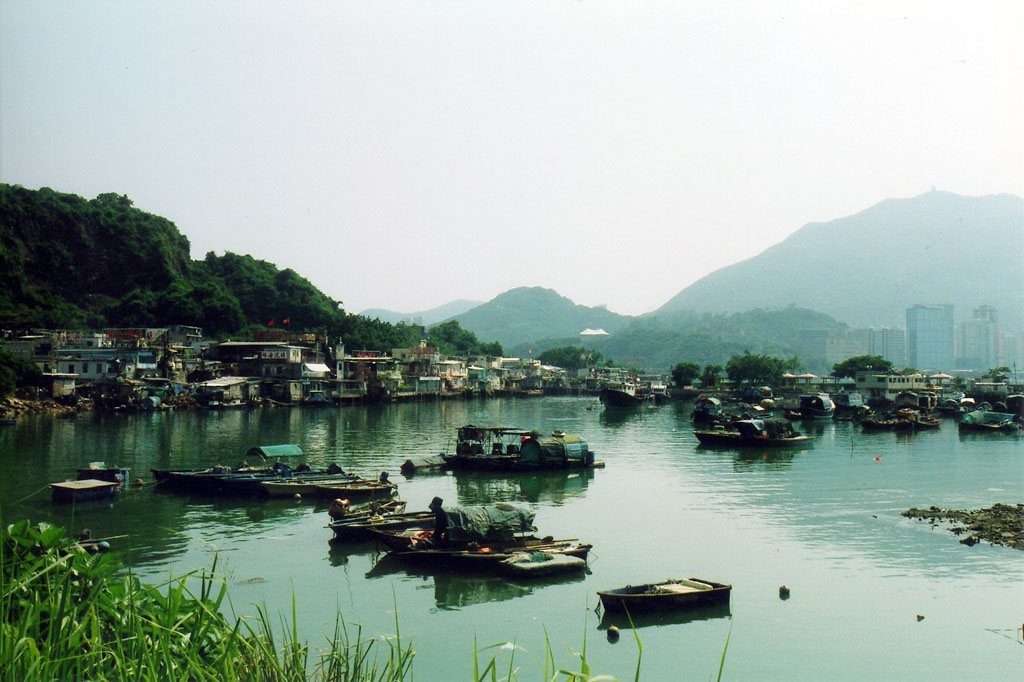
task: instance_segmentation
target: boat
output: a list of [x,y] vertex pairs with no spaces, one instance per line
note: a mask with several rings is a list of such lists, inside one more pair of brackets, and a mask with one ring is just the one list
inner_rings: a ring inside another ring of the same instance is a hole
[[703,579],[690,578],[667,580],[656,583],[626,586],[597,593],[605,611],[626,611],[634,613],[669,610],[728,603],[732,586]]
[[582,571],[586,570],[587,564],[586,559],[569,554],[547,551],[535,550],[527,552],[520,552],[500,561],[503,571],[513,577],[528,578],[547,576]]
[[737,420],[729,425],[693,431],[702,445],[737,447],[752,446],[758,447],[767,446],[784,446],[804,444],[813,439],[794,430],[789,421],[779,418],[768,418],[764,419],[749,419]]
[[333,531],[335,540],[347,542],[360,542],[374,539],[374,530],[397,530],[411,528],[434,529],[435,515],[432,511],[406,512],[400,512],[396,511],[370,515],[369,517],[344,517],[333,521],[327,526]]
[[602,403],[605,407],[619,408],[632,407],[655,403],[654,395],[648,390],[642,390],[635,381],[630,380],[608,382],[600,391],[599,396]]
[[453,470],[514,471],[529,471],[555,469],[603,467],[604,463],[595,461],[593,452],[581,437],[556,430],[546,437],[537,432],[507,427],[483,427],[468,425],[457,430],[455,455],[442,455],[445,461],[444,468]]
[[938,403],[938,397],[934,392],[928,391],[901,391],[896,396],[894,400],[893,409],[899,410],[907,408],[916,410],[922,413],[930,412],[935,409]]
[[962,415],[958,424],[959,432],[993,432],[1014,433],[1024,428],[1024,424],[1014,421],[1015,414],[982,410],[976,410]]
[[[391,552],[385,556],[400,561],[462,569],[504,573],[512,571],[506,562],[517,559],[523,552],[542,551],[553,556],[562,556],[578,558],[585,563],[592,545],[575,542],[553,544],[546,548],[508,547],[495,550],[487,545],[482,545],[455,549],[423,547]],[[520,571],[520,578],[526,574]]]
[[799,399],[798,415],[793,418],[804,419],[832,419],[835,412],[835,404],[832,400],[830,395],[826,393],[806,393],[801,395]]
[[120,487],[120,483],[93,479],[83,479],[85,480],[67,481],[50,484],[53,501],[59,503],[68,503],[109,498],[114,496]]
[[512,563],[522,560],[521,554],[541,552],[557,556],[565,555],[586,560],[591,545],[581,543],[575,539],[557,539],[534,535],[534,513],[527,509],[507,504],[443,507],[440,498],[435,498],[430,507],[436,517],[433,529],[394,531],[373,530],[374,536],[389,548],[395,558],[416,562],[489,569],[493,571],[515,571],[515,568],[502,563],[508,560]]
[[264,480],[258,481],[264,495],[270,497],[292,497],[296,495],[326,498],[347,497],[388,497],[396,493],[397,485],[386,480],[386,474],[384,480],[377,480],[348,476],[341,477],[333,476],[313,476],[307,477],[297,476]]
[[928,430],[940,428],[941,424],[940,420],[934,417],[920,414],[917,410],[906,408],[897,411],[894,424],[892,426],[893,430],[902,431]]
[[862,395],[858,392],[852,392],[844,391],[837,394],[833,397],[834,409],[834,418],[838,420],[852,420],[861,410],[867,407]]
[[721,419],[724,415],[721,400],[711,396],[698,396],[695,402],[691,417],[693,423],[709,423]]

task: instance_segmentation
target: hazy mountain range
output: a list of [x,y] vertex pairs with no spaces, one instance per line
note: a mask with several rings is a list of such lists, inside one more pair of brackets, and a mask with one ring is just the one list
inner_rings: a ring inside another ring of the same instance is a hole
[[[911,198],[886,200],[852,216],[804,226],[782,242],[749,259],[721,269],[691,284],[644,318],[660,318],[659,325],[672,327],[682,313],[730,314],[757,309],[777,309],[792,306],[821,312],[851,327],[904,327],[906,309],[915,304],[952,303],[958,321],[969,319],[975,307],[985,304],[997,307],[1003,328],[1015,332],[1024,326],[1024,200],[1007,194],[972,197],[934,191]],[[538,340],[547,336],[571,336],[589,327],[619,332],[635,319],[598,308],[580,306],[548,289],[518,288],[462,312],[448,314],[483,339],[496,339],[507,345]],[[374,310],[381,319],[408,320],[410,316]],[[433,313],[446,311],[445,306],[418,315],[440,321]],[[466,300],[448,305],[471,305]]]
[[782,242],[755,257],[721,269],[688,286],[655,312],[687,311],[732,312],[793,304],[826,313],[854,327],[905,326],[905,309],[915,304],[953,303],[957,320],[969,319],[974,308],[984,303],[998,308],[1002,326],[1017,332],[1024,322],[1024,200],[1008,194],[973,197],[934,191],[910,199],[889,199],[854,215],[823,223],[810,223]]

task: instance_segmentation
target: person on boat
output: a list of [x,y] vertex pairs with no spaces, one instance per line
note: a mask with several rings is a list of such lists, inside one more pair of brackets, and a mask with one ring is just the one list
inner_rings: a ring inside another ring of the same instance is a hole
[[435,496],[427,507],[434,513],[435,528],[431,537],[432,544],[436,547],[445,546],[448,541],[448,529],[447,516],[442,508],[443,502],[442,498]]
[[349,499],[342,499],[338,498],[338,499],[333,500],[329,508],[329,515],[332,520],[339,520],[347,515],[350,505]]

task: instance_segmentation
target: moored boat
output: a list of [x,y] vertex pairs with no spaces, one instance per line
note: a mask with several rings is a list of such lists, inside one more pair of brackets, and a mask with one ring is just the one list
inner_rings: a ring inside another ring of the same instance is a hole
[[799,400],[798,415],[798,419],[829,419],[833,418],[835,411],[835,404],[832,400],[830,395],[826,393],[806,393],[801,395]]
[[689,608],[708,605],[728,603],[732,586],[703,579],[690,578],[669,580],[656,583],[634,585],[598,592],[603,608],[607,611],[627,611],[634,613]]
[[67,481],[50,484],[53,501],[59,503],[68,503],[109,498],[115,495],[119,487],[119,483],[115,482],[92,479],[84,479],[73,481]]
[[755,446],[784,446],[805,444],[813,439],[794,430],[788,420],[776,418],[750,419],[734,421],[731,425],[693,431],[702,445],[708,445],[734,447]]
[[642,390],[637,383],[631,380],[608,382],[601,390],[599,396],[602,403],[605,407],[619,408],[634,407],[646,404],[655,404],[654,395],[648,390]]
[[345,517],[332,521],[328,527],[333,531],[335,540],[349,542],[360,542],[374,539],[374,530],[397,530],[411,528],[434,529],[435,515],[430,511],[419,512],[394,512],[382,514],[374,514],[364,518],[350,517]]
[[468,425],[458,429],[455,455],[442,455],[445,461],[445,468],[457,470],[508,471],[527,471],[553,469],[602,467],[604,463],[595,461],[593,452],[581,437],[555,430],[550,436],[543,436],[538,432],[506,427],[482,427]]

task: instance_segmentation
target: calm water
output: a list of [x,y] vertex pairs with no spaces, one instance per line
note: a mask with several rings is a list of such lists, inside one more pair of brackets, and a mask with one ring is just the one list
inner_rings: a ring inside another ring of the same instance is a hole
[[[315,649],[332,630],[337,612],[372,635],[394,635],[396,613],[403,640],[412,639],[416,680],[470,679],[474,636],[480,648],[515,641],[521,680],[540,680],[546,635],[561,666],[579,670],[571,654],[585,646],[592,670],[632,680],[638,647],[627,630],[617,644],[606,642],[595,590],[674,577],[705,577],[734,585],[730,607],[642,625],[642,680],[706,680],[714,677],[730,629],[724,680],[1024,680],[1024,552],[983,544],[967,548],[946,530],[899,517],[910,506],[969,508],[1024,501],[1024,438],[1001,435],[960,436],[951,421],[935,432],[906,437],[888,433],[864,434],[847,422],[805,424],[815,440],[811,447],[785,452],[707,450],[696,443],[686,403],[632,412],[607,412],[592,398],[544,398],[293,410],[284,408],[218,413],[179,413],[125,416],[84,414],[72,419],[31,418],[0,430],[0,492],[3,520],[48,520],[75,530],[88,526],[95,536],[128,535],[119,542],[137,573],[150,582],[212,565],[215,553],[237,614],[253,614],[258,603],[285,618],[294,593],[304,636]],[[434,495],[461,505],[512,500],[533,508],[540,532],[594,543],[587,576],[532,582],[405,569],[380,562],[373,545],[331,546],[325,506],[308,501],[248,501],[189,498],[146,488],[126,491],[112,502],[70,508],[51,505],[47,485],[98,459],[127,467],[148,481],[150,468],[235,464],[251,445],[300,443],[313,466],[337,462],[347,470],[372,475],[387,469],[412,510],[423,508]],[[581,434],[608,467],[590,472],[510,476],[425,474],[406,479],[397,470],[406,457],[442,451],[459,424],[498,424]],[[507,661],[511,646],[487,650]],[[781,584],[792,587],[789,601],[778,599]]]

